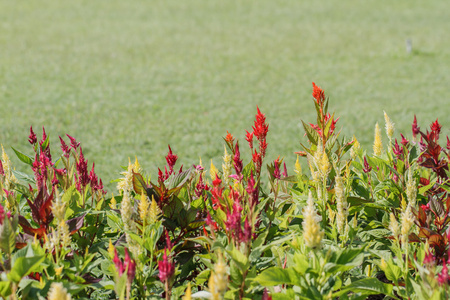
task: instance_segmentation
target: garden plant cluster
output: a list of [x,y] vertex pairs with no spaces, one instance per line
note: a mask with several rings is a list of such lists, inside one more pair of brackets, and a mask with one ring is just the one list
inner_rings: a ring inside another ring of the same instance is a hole
[[[30,127],[30,150],[11,149],[31,169],[29,173],[16,172],[3,146],[0,164],[0,267],[1,271],[0,296],[6,299],[339,299],[448,299],[450,295],[450,277],[448,269],[450,262],[450,186],[449,181],[450,139],[442,142],[441,127],[437,119],[428,129],[420,128],[415,117],[412,126],[412,134],[396,135],[394,124],[385,112],[385,144],[380,126],[376,123],[373,149],[363,149],[355,137],[345,141],[336,127],[339,118],[328,112],[329,101],[322,89],[313,83],[313,103],[318,116],[314,123],[303,122],[307,142],[298,151],[295,166],[287,166],[282,158],[267,162],[269,123],[258,107],[253,126],[246,132],[245,141],[238,141],[229,132],[225,137],[222,166],[196,164],[188,167],[177,165],[178,157],[170,147],[166,159],[167,164],[151,174],[142,169],[137,158],[129,161],[117,182],[117,191],[113,195],[105,191],[101,179],[96,175],[94,163],[88,163],[80,143],[73,136],[60,137],[60,154],[51,146],[44,128],[40,139]],[[251,154],[250,162],[243,162],[241,155],[245,150]],[[309,169],[303,171],[300,162],[303,158]]]

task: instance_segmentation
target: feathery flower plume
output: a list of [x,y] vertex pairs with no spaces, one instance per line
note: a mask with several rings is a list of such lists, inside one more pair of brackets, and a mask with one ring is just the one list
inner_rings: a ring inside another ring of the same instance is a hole
[[71,300],[71,296],[67,291],[67,289],[63,287],[62,283],[57,282],[53,282],[51,285],[50,290],[48,294],[48,300]]
[[372,169],[369,164],[367,160],[367,159],[366,155],[364,158],[364,162],[363,171],[365,173],[369,173]]
[[232,172],[231,170],[232,166],[231,159],[231,155],[227,153],[226,146],[224,146],[224,154],[223,158],[222,169],[223,179],[225,184],[228,185],[230,184],[230,180],[229,176],[230,176]]
[[242,161],[240,158],[239,144],[237,143],[236,142],[235,149],[235,154],[233,158],[233,165],[236,172],[236,176],[238,181],[240,181],[242,178],[242,172],[243,168]]
[[376,123],[375,130],[375,136],[373,148],[374,154],[374,156],[379,156],[381,155],[383,146],[382,145],[381,130],[379,127],[378,123]]
[[406,187],[406,193],[408,201],[411,205],[413,207],[415,207],[416,203],[417,192],[417,188],[416,183],[413,177],[414,170],[411,166],[408,171]]
[[173,173],[174,171],[174,165],[175,165],[178,158],[178,156],[173,154],[171,148],[169,144],[169,152],[168,154],[165,158],[170,170],[169,175]]
[[357,140],[355,136],[353,136],[353,141],[354,141],[353,145],[350,150],[350,155],[353,160],[356,159],[361,148],[359,141]]
[[313,97],[318,105],[322,108],[323,104],[325,100],[325,95],[323,90],[313,82],[312,81],[313,89],[313,94],[312,92]]
[[337,207],[337,219],[336,217],[338,231],[340,234],[344,234],[345,226],[347,222],[348,212],[348,205],[346,199],[345,200],[344,185],[343,178],[339,175],[338,174],[335,178],[336,185],[335,186],[336,203]]
[[420,127],[417,126],[417,122],[416,115],[414,115],[414,119],[412,125],[412,130],[414,141],[416,138],[416,137],[420,132]]
[[386,133],[390,141],[391,141],[394,134],[395,129],[395,125],[391,120],[385,111],[384,110],[385,125]]
[[408,243],[408,239],[409,233],[414,222],[414,218],[412,213],[411,210],[411,204],[408,204],[406,208],[402,213],[401,233],[402,247],[406,247]]
[[31,145],[35,145],[37,141],[37,139],[36,134],[34,132],[32,128],[32,126],[30,126],[30,134],[28,140]]
[[135,173],[139,173],[141,172],[141,168],[139,163],[137,157],[135,158],[135,162],[136,163],[132,164],[130,158],[129,158],[128,170],[120,173],[124,176],[118,183],[117,188],[119,191],[128,192],[132,190],[133,188],[133,172]]
[[303,208],[303,220],[302,224],[303,228],[303,237],[306,245],[310,248],[315,248],[320,246],[323,237],[323,233],[320,228],[319,221],[320,223],[320,216],[318,216],[316,210],[314,206],[314,200],[311,193],[310,191],[307,202],[307,206]]
[[156,222],[158,220],[159,216],[159,208],[155,200],[153,194],[152,197],[152,201],[150,206],[149,215],[149,220],[150,224],[152,224]]
[[227,288],[227,278],[226,265],[223,259],[221,254],[219,254],[219,258],[218,262],[214,265],[214,269],[209,280],[209,284],[208,285],[210,292],[212,295],[212,299],[216,299],[219,300],[225,292]]
[[163,257],[162,261],[158,261],[159,277],[160,281],[163,282],[167,281],[173,276],[175,269],[174,265],[172,261],[167,255],[167,250],[165,247]]
[[297,158],[295,164],[294,171],[297,175],[301,175],[302,174],[302,170],[301,165],[299,161],[299,157],[297,154]]
[[144,226],[148,224],[149,211],[150,203],[149,203],[147,195],[144,194],[144,192],[142,192],[141,197],[139,204],[139,214],[140,218],[144,225]]
[[217,174],[219,174],[219,170],[214,166],[212,159],[211,158],[210,171],[210,176],[211,180],[214,180],[215,179]]
[[400,234],[400,230],[398,222],[395,217],[395,216],[391,211],[390,216],[389,231],[390,229],[392,233],[394,237],[394,238],[398,240]]

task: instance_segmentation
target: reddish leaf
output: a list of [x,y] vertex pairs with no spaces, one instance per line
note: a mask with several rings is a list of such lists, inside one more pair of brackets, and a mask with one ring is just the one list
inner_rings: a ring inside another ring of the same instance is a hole
[[66,224],[68,225],[70,234],[73,234],[83,227],[84,223],[84,219],[86,215],[86,213],[83,214],[83,215],[73,218],[67,221]]

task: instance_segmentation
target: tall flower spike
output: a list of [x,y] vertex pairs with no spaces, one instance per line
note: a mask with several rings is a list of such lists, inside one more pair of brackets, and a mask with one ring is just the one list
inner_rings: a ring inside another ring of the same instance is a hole
[[381,130],[379,127],[378,123],[376,123],[375,130],[375,135],[373,148],[374,154],[374,156],[379,156],[382,154],[382,150],[383,146],[382,145]]
[[222,171],[224,183],[227,185],[230,183],[230,179],[229,176],[231,175],[232,171],[232,167],[231,156],[227,151],[226,146],[224,146],[224,153],[222,167]]
[[314,200],[310,191],[307,202],[307,206],[303,208],[303,223],[302,221],[303,229],[303,236],[305,243],[309,248],[316,248],[320,246],[323,237],[323,233],[320,228],[319,222],[320,220],[320,216],[318,216],[314,206]]
[[412,129],[413,137],[415,140],[416,136],[420,133],[420,129],[417,125],[417,122],[416,115],[414,115],[414,119],[412,125]]
[[391,211],[390,216],[390,221],[389,228],[391,231],[395,239],[398,240],[400,234],[400,230],[399,225],[396,219],[394,214]]
[[401,235],[402,245],[404,247],[406,247],[408,243],[408,239],[409,233],[414,222],[414,217],[411,211],[411,204],[408,204],[406,208],[402,213]]
[[391,120],[385,111],[384,110],[385,125],[386,133],[390,141],[391,141],[394,134],[395,129],[395,125]]
[[343,178],[339,175],[338,174],[335,178],[336,185],[335,186],[336,203],[337,207],[337,219],[336,217],[338,231],[340,234],[344,234],[345,227],[346,221],[347,223],[348,211],[348,207],[346,199],[345,200],[344,185]]
[[32,128],[32,126],[30,126],[30,134],[28,140],[31,145],[32,145],[36,144],[37,140],[36,134],[34,132]]
[[312,92],[313,97],[315,100],[317,104],[319,104],[320,107],[322,107],[323,103],[325,100],[325,95],[323,90],[313,82],[312,81],[313,89],[313,94]]
[[217,174],[219,174],[219,173],[218,169],[214,166],[212,159],[211,158],[210,171],[210,176],[211,180],[214,180],[215,179]]
[[350,155],[353,160],[356,159],[361,148],[360,144],[356,138],[357,137],[353,136],[353,141],[354,141],[353,145],[350,150]]
[[139,205],[139,212],[140,218],[143,223],[144,224],[148,224],[147,222],[149,215],[149,211],[150,203],[149,203],[147,195],[144,194],[144,192],[142,192]]
[[161,282],[164,282],[170,279],[173,275],[175,270],[174,265],[168,257],[167,254],[167,249],[164,249],[163,259],[160,261],[158,261],[158,263],[159,275],[158,275]]
[[294,172],[299,175],[303,174],[302,173],[302,170],[301,165],[299,161],[299,157],[297,154],[297,158],[295,164]]

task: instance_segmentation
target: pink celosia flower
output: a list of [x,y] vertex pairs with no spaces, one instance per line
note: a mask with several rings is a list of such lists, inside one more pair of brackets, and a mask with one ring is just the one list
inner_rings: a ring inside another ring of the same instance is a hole
[[85,160],[82,150],[82,148],[80,148],[80,154],[77,161],[76,166],[77,173],[78,175],[76,184],[77,188],[81,192],[82,188],[86,187],[90,180],[89,179],[89,175],[87,169],[87,160]]
[[32,145],[36,144],[37,140],[36,134],[33,131],[32,126],[30,126],[30,134],[28,140],[31,145]]
[[243,168],[242,161],[240,158],[239,144],[237,143],[236,142],[235,150],[235,154],[233,158],[233,165],[235,169],[236,173],[237,177],[238,175],[239,180],[242,179],[242,172]]
[[66,135],[69,139],[71,143],[71,147],[76,151],[77,149],[80,145],[80,143],[76,141],[76,139],[71,136],[67,134]]
[[365,173],[369,173],[372,169],[369,164],[368,165],[367,159],[368,158],[364,157],[364,165],[363,172]]
[[254,207],[258,202],[258,191],[256,185],[255,187],[256,184],[253,173],[253,171],[251,171],[250,176],[246,190],[249,196],[249,201],[250,207]]
[[444,260],[442,270],[440,274],[438,274],[438,279],[439,285],[447,285],[450,281],[450,277],[448,272],[448,268],[446,263]]
[[61,144],[61,148],[63,152],[64,158],[65,156],[67,160],[68,159],[70,155],[70,152],[71,148],[69,148],[69,147],[59,135],[60,142]]
[[167,254],[167,249],[164,249],[164,253],[163,258],[162,260],[158,262],[159,275],[158,275],[161,282],[164,282],[170,279],[173,275],[175,270],[174,265],[168,257]]
[[274,162],[274,170],[273,175],[276,179],[280,179],[281,178],[281,174],[280,172],[278,159],[277,158]]
[[414,119],[412,125],[412,129],[413,137],[415,138],[420,131],[420,129],[417,125],[417,120],[415,115],[414,114]]
[[402,140],[401,139],[401,144],[406,147],[408,145],[409,141],[405,138],[403,134],[401,134]]
[[125,257],[123,262],[118,256],[118,252],[115,248],[115,255],[113,259],[116,269],[120,277],[126,272],[128,282],[132,282],[134,280],[136,268],[136,264],[134,260],[130,258],[129,253],[127,248],[125,248]]
[[286,166],[285,161],[283,164],[283,171],[282,175],[285,177],[288,177],[287,167]]

